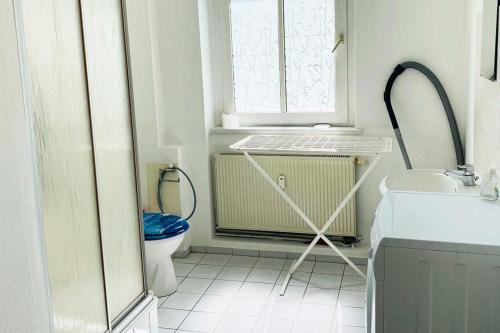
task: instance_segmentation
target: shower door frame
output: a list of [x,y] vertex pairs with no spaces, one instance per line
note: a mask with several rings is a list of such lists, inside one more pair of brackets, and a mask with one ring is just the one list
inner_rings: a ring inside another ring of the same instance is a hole
[[[133,160],[134,158],[135,182],[138,220],[139,224],[139,228],[141,256],[143,279],[143,292],[111,322],[110,330],[112,331],[124,318],[148,296],[148,289],[146,272],[145,244],[142,212],[141,193],[139,167],[138,151],[134,103],[132,82],[130,79],[131,75],[129,50],[128,29],[126,11],[126,0],[120,0],[121,13],[120,14],[124,51],[123,55],[125,60],[126,84],[128,92],[128,101],[130,118],[132,142]],[[83,28],[83,19],[82,22],[82,30]],[[80,0],[81,4],[84,0]],[[89,111],[92,106],[90,104]]]

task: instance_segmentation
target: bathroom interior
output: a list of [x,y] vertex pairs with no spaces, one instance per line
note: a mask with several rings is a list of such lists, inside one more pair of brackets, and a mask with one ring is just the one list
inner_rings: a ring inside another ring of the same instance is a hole
[[249,333],[313,333],[500,332],[500,206],[496,168],[500,166],[499,0],[0,0],[0,291],[0,332]]

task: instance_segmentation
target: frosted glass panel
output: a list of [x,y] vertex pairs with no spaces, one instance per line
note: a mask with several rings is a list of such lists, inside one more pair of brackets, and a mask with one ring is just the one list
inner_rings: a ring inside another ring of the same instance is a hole
[[284,0],[285,47],[286,61],[287,112],[321,112],[334,111],[335,107],[336,76],[335,71],[335,57],[331,52],[335,44],[335,1],[329,0]]
[[238,112],[280,112],[280,86],[279,63],[278,32],[278,9],[277,0],[231,0],[231,30],[233,62],[235,109]]
[[108,302],[112,321],[135,300],[144,292],[143,280],[141,250],[134,162],[131,117],[128,96],[124,43],[121,16],[121,0],[85,0],[82,4],[90,94],[92,121],[96,162],[97,183],[105,270]]
[[56,332],[87,333],[107,331],[107,324],[99,232],[91,134],[84,71],[80,19],[79,2],[67,0],[25,0],[21,2],[26,49],[27,72],[29,99],[34,119],[38,170],[41,188],[41,206],[49,274],[54,327]]

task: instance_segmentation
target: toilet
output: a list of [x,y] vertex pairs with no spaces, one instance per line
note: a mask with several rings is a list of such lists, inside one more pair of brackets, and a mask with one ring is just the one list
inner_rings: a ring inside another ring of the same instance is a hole
[[144,212],[144,219],[145,250],[146,260],[146,269],[148,286],[153,292],[155,296],[160,297],[168,296],[176,291],[177,287],[177,281],[171,257],[181,244],[189,227],[189,225],[186,220],[178,216],[158,213],[148,213]]

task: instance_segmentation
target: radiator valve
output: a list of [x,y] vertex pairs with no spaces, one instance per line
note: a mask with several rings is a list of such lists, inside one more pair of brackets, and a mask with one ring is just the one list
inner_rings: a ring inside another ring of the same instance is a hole
[[358,165],[364,165],[366,164],[366,160],[362,158],[356,157],[355,160],[355,164]]
[[284,189],[286,185],[285,177],[284,175],[280,175],[278,179],[278,184],[281,189]]

